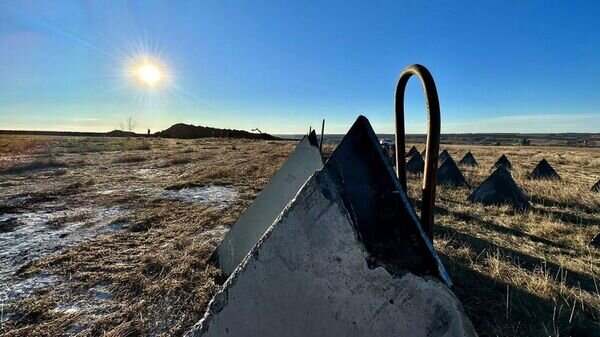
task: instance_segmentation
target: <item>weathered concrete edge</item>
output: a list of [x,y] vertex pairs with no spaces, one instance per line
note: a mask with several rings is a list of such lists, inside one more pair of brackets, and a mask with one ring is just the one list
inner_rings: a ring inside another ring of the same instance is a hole
[[[283,210],[253,248],[229,277],[222,287],[213,297],[209,303],[206,311],[202,318],[183,336],[186,337],[200,337],[208,328],[210,320],[213,314],[220,312],[223,307],[227,305],[229,288],[234,285],[239,277],[247,267],[250,262],[258,257],[258,252],[263,244],[271,235],[274,229],[281,220],[287,217],[294,205],[296,200],[305,188],[321,175],[327,175],[324,171],[320,170],[312,174],[302,186],[294,197]],[[347,215],[344,205],[340,203],[339,199],[334,201]],[[327,181],[336,194],[335,186],[327,176]],[[355,231],[354,235],[358,235]]]

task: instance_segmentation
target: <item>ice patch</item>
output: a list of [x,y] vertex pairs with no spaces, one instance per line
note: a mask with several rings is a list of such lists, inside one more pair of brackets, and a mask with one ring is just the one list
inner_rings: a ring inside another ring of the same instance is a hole
[[[60,210],[46,209],[36,212],[5,214],[0,217],[0,221],[18,221],[19,225],[9,232],[0,232],[0,285],[0,302],[5,303],[21,298],[47,285],[46,278],[35,277],[20,281],[15,275],[18,270],[29,263],[43,257],[59,252],[80,242],[123,229],[126,223],[117,220],[128,212],[118,207],[107,207],[105,208],[81,208],[73,210]],[[67,219],[63,223],[59,222],[63,218]],[[69,222],[70,218],[79,220]]]
[[238,195],[236,189],[232,187],[216,185],[206,185],[208,186],[184,188],[177,190],[169,190],[162,193],[165,198],[179,200],[184,202],[200,204],[217,204],[219,208],[224,208],[228,204],[236,200]]
[[6,282],[4,282],[0,288],[0,303],[6,304],[10,301],[21,299],[26,297],[38,290],[42,288],[54,285],[59,281],[59,277],[55,275],[44,273],[39,273],[31,277],[11,284]]
[[89,289],[87,293],[87,295],[96,301],[101,301],[99,302],[106,301],[112,299],[113,295],[112,294],[108,289],[107,287],[100,285],[97,286]]
[[86,309],[86,305],[84,303],[70,302],[62,302],[57,304],[57,306],[52,310],[57,313],[72,314],[77,313],[85,309]]

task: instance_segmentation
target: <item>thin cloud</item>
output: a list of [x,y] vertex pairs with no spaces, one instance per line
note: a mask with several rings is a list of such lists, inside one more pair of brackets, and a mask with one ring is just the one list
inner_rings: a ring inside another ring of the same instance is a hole
[[600,113],[585,113],[581,114],[530,114],[502,116],[482,119],[475,119],[467,121],[451,121],[442,123],[443,132],[450,133],[510,133],[514,132],[519,133],[551,133],[574,132],[598,132],[600,129]]

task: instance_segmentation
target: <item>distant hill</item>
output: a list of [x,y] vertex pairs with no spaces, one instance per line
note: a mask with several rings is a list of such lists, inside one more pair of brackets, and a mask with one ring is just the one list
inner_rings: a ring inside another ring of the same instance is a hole
[[109,132],[108,132],[104,135],[110,137],[133,137],[140,136],[140,135],[133,132],[124,131],[120,130],[114,130]]
[[225,129],[214,128],[210,127],[196,126],[188,124],[178,123],[165,130],[156,133],[153,135],[165,138],[176,138],[183,139],[204,138],[212,137],[221,138],[241,138],[250,139],[273,140],[279,140],[280,138],[264,133],[251,133],[243,130]]

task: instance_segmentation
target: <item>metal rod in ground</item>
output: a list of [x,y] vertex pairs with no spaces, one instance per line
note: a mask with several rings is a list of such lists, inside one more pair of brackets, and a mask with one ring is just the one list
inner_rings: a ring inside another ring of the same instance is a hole
[[324,132],[325,120],[324,118],[322,122],[321,139],[319,149],[319,150],[322,154],[322,149],[324,137]]

